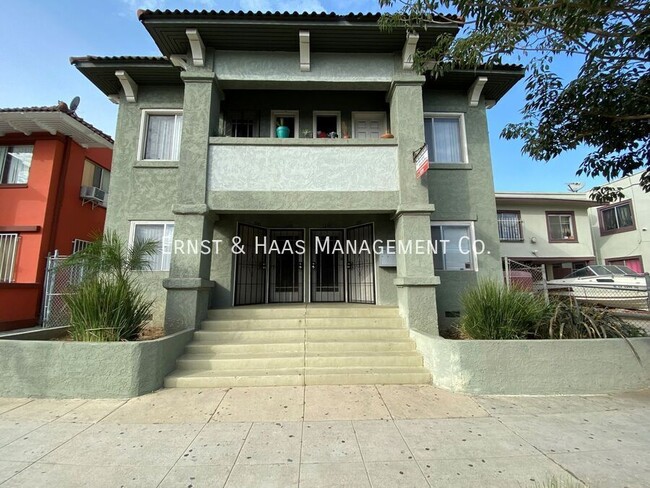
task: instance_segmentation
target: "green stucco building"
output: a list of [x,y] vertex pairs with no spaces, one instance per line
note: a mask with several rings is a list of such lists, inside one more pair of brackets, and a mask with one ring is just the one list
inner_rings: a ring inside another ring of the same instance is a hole
[[[435,23],[425,30],[383,32],[377,27],[378,14],[329,14],[139,11],[138,17],[161,51],[162,57],[74,57],[71,63],[119,106],[107,226],[130,238],[153,238],[160,241],[160,252],[145,275],[157,300],[156,318],[169,331],[199,327],[212,310],[242,306],[284,303],[334,303],[398,308],[400,318],[409,329],[434,335],[460,314],[459,293],[482,277],[502,275],[486,113],[523,75],[522,67],[504,66],[482,71],[458,70],[436,79],[413,71],[414,49],[426,49],[443,33],[456,34],[458,23]],[[390,252],[392,244],[426,242],[446,241],[447,252]],[[385,248],[370,251],[315,252],[322,242],[349,244],[374,243]],[[430,168],[418,179],[413,155],[427,142]],[[293,249],[289,254],[254,246],[265,241]],[[200,241],[213,241],[208,252],[193,252]],[[233,238],[243,246],[244,253],[232,253]],[[485,243],[472,252],[473,240]]]

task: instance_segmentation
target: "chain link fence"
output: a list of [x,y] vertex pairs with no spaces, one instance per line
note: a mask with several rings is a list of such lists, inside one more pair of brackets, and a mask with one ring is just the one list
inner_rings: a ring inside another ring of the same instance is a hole
[[650,280],[647,274],[645,283],[639,284],[621,284],[615,283],[614,279],[605,277],[599,279],[599,283],[556,284],[547,279],[544,265],[534,266],[521,263],[504,257],[504,276],[507,287],[514,287],[535,293],[543,294],[547,301],[560,300],[564,299],[571,300],[576,306],[594,306],[608,308],[616,315],[631,324],[644,329],[650,334]]
[[68,256],[61,256],[56,252],[47,258],[45,275],[43,304],[41,314],[41,326],[46,328],[64,326],[68,325],[69,321],[69,311],[65,301],[65,296],[71,293],[75,285],[79,284],[83,277],[83,269],[79,266],[62,266]]

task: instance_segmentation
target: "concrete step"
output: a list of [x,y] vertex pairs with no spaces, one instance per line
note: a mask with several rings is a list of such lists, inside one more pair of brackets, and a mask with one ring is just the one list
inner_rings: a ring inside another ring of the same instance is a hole
[[336,385],[371,384],[375,385],[388,384],[430,384],[432,380],[431,375],[424,367],[396,367],[370,368],[360,367],[358,368],[305,368],[305,385]]
[[345,342],[339,342],[327,340],[311,340],[305,344],[306,353],[347,352],[345,353],[360,352],[378,352],[387,353],[401,351],[411,351],[415,350],[415,343],[409,339],[408,340],[370,341],[365,341],[361,340],[357,341],[350,340]]
[[241,355],[263,353],[284,353],[303,352],[305,348],[303,339],[299,341],[271,343],[244,343],[222,344],[215,344],[194,342],[187,346],[186,351],[189,354],[237,354]]
[[248,319],[263,318],[261,319],[303,318],[358,317],[366,318],[377,317],[400,318],[398,307],[387,307],[370,305],[338,304],[336,305],[297,305],[275,306],[271,305],[265,306],[245,306],[222,309],[213,309],[208,311],[208,320]]
[[361,367],[423,367],[423,358],[415,351],[411,352],[391,353],[362,353],[334,354],[316,354],[310,353],[305,358],[305,366],[308,368],[338,368]]
[[304,367],[305,363],[304,353],[300,352],[298,353],[269,353],[216,355],[206,354],[188,354],[178,359],[177,364],[179,370],[242,370],[253,369],[276,370],[299,368]]
[[303,352],[288,353],[220,354],[186,354],[177,361],[178,370],[202,370],[263,369],[267,370],[288,369],[307,367],[331,368],[350,367],[421,367],[423,362],[421,356],[415,351],[410,352],[387,353],[369,353],[357,352],[346,354],[336,353],[316,354],[312,353],[305,356]]
[[315,368],[275,370],[271,372],[264,370],[205,370],[191,371],[177,370],[166,378],[164,383],[164,387],[180,387],[184,388],[250,386],[274,386],[303,385],[386,384],[422,384],[431,382],[431,375],[422,367],[390,367],[376,368],[358,367],[356,368]]
[[261,330],[316,328],[347,328],[351,329],[366,328],[404,328],[402,319],[398,317],[372,317],[368,318],[360,317],[336,317],[324,318],[321,317],[317,318],[275,318],[207,320],[202,322],[200,330],[213,331]]
[[304,384],[304,368],[295,369],[277,370],[270,372],[266,370],[221,370],[217,371],[209,370],[188,371],[178,370],[166,377],[164,383],[164,387],[191,388],[224,387],[249,386],[300,386]]
[[250,330],[224,331],[210,331],[200,330],[194,333],[194,340],[198,343],[228,344],[237,343],[268,343],[291,342],[303,339],[308,342],[312,341],[381,341],[404,340],[409,339],[408,329],[402,328],[369,328],[349,329],[327,328],[325,329],[298,329]]

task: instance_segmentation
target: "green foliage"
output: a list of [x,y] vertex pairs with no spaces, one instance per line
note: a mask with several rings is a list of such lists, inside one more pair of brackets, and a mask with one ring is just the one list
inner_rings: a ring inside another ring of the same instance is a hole
[[118,279],[102,276],[84,282],[74,294],[66,295],[65,299],[70,311],[70,335],[73,340],[80,341],[91,341],[104,342],[109,341],[136,340],[141,332],[142,327],[149,318],[153,302],[146,299],[146,294],[141,287],[130,280]]
[[550,313],[548,321],[548,328],[540,327],[537,336],[550,339],[611,338],[643,337],[647,335],[645,330],[625,321],[605,308],[583,305],[577,305],[570,300],[555,300],[550,306]]
[[149,268],[149,258],[155,254],[158,244],[154,241],[136,241],[130,248],[115,232],[109,231],[104,235],[99,237],[83,250],[70,256],[63,265],[82,269],[83,280],[64,297],[70,312],[70,332],[72,339],[80,341],[116,341],[137,339],[143,327],[151,315],[153,301],[147,299],[145,291],[135,280],[132,272]]
[[[548,161],[565,151],[587,144],[592,150],[578,168],[577,175],[603,176],[610,181],[644,168],[641,184],[646,191],[650,190],[650,40],[650,4],[645,0],[610,1],[600,0],[581,2],[562,0],[485,0],[378,0],[381,6],[402,5],[397,12],[383,15],[379,25],[386,29],[400,27],[424,29],[442,25],[458,31],[459,35],[447,33],[439,36],[437,43],[426,51],[417,51],[414,61],[417,68],[438,77],[451,69],[488,69],[504,62],[525,62],[528,68],[526,84],[526,101],[521,122],[507,125],[501,135],[507,139],[520,138],[524,141],[523,152],[537,160]],[[557,55],[568,55],[578,69],[573,79],[563,79],[553,70]],[[621,190],[604,187],[593,192],[593,198],[603,201],[611,201],[621,196]],[[460,17],[448,14],[450,10],[456,11]]]
[[461,334],[472,339],[492,339],[497,340],[533,338],[535,331],[547,313],[547,307],[543,298],[525,291],[514,288],[509,289],[497,281],[486,280],[480,282],[477,286],[465,292],[461,299],[464,311],[460,323]]
[[625,321],[606,308],[578,304],[571,298],[554,298],[548,304],[542,295],[514,287],[508,288],[499,281],[487,280],[480,282],[477,286],[466,291],[462,297],[463,313],[459,324],[461,335],[466,338],[487,340],[532,339],[572,339],[641,337],[647,335],[645,330]]

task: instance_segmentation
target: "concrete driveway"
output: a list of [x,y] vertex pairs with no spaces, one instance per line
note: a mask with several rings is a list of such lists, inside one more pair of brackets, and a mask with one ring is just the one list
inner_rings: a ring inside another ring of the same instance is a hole
[[123,487],[318,487],[542,487],[554,480],[566,482],[563,486],[620,487],[648,487],[650,478],[650,391],[610,396],[532,397],[471,397],[453,394],[427,386],[316,386],[218,389],[169,389],[131,400],[78,400],[0,399],[0,487]]

